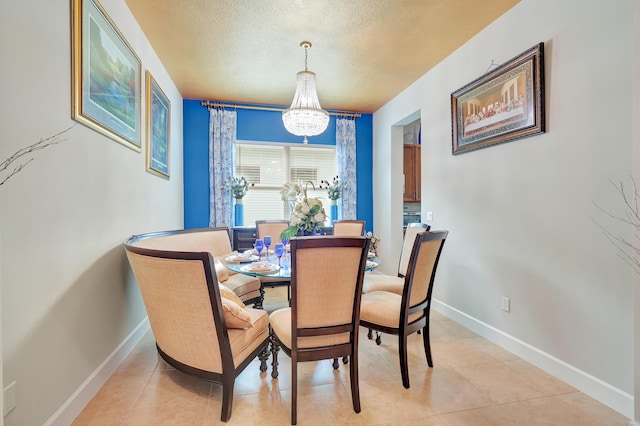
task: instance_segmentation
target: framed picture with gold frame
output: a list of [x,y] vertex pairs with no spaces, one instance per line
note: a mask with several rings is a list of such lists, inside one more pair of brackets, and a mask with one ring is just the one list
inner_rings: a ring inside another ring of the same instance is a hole
[[461,88],[451,94],[452,124],[452,153],[455,155],[545,132],[544,43],[539,43],[531,48]]
[[148,70],[146,72],[146,136],[147,142],[146,147],[147,171],[156,175],[169,179],[170,175],[169,166],[170,130],[171,109],[169,99]]
[[141,61],[117,27],[97,0],[71,0],[72,26],[72,118],[77,121],[137,151],[141,151]]

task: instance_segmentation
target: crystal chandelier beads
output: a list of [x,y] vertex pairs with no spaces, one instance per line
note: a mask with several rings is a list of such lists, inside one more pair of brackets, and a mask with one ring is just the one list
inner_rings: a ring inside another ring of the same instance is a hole
[[282,117],[284,125],[287,131],[295,135],[304,137],[304,143],[307,143],[307,137],[319,135],[325,131],[329,122],[329,114],[321,108],[318,98],[316,89],[315,80],[316,74],[307,70],[307,56],[308,50],[311,46],[310,42],[304,41],[299,45],[305,49],[305,70],[297,73],[297,82],[295,94],[291,106],[287,110],[283,111]]

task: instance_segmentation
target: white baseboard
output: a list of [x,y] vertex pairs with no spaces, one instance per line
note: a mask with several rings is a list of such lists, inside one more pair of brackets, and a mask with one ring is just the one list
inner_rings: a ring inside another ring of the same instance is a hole
[[[634,418],[634,401],[633,396],[589,374],[502,331],[490,325],[476,319],[440,301],[433,299],[433,309],[455,321],[488,340],[502,347],[550,374],[556,377],[611,408],[629,418]],[[640,423],[631,421],[630,426],[640,426]]]
[[629,426],[640,426],[640,422],[632,420],[629,422]]
[[81,385],[47,421],[44,426],[63,426],[70,425],[79,414],[100,389],[111,375],[150,328],[149,319],[145,318],[104,361]]

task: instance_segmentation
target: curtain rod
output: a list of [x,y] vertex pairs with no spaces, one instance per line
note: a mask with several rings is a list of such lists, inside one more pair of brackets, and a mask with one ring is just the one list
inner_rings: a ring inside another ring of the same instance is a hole
[[[232,104],[210,101],[202,101],[200,105],[209,108],[228,108],[247,109],[254,110],[273,111],[283,112],[286,108],[282,107],[269,107],[251,106]],[[363,115],[361,113],[343,112],[328,112],[329,115],[341,116],[351,118],[359,118]]]

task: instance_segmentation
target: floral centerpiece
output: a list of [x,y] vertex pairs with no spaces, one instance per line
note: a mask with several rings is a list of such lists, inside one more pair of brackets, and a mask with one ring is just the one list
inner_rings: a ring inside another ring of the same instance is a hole
[[377,245],[380,240],[378,236],[369,231],[364,234],[365,237],[371,240],[370,242],[370,246],[369,250],[377,256],[378,254],[377,249]]
[[[306,185],[302,192],[302,198],[296,204],[291,214],[289,222],[290,226],[285,229],[281,234],[281,239],[285,239],[289,240],[301,230],[310,233],[318,231],[324,224],[327,217],[321,201],[317,198],[307,198]],[[308,182],[314,187],[313,183]]]
[[320,188],[326,189],[328,196],[330,200],[335,201],[339,199],[342,195],[343,185],[338,176],[335,176],[331,183],[326,180],[321,180]]
[[295,202],[299,197],[303,195],[304,190],[301,184],[297,183],[287,182],[282,186],[280,190],[281,196],[281,200],[287,202]]
[[249,188],[254,186],[254,183],[249,184],[244,177],[230,177],[225,180],[223,184],[223,188],[231,192],[231,193],[236,200],[241,200],[246,194]]

